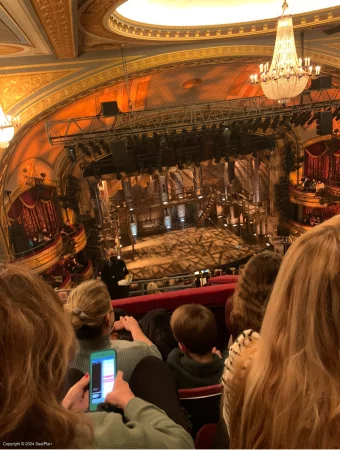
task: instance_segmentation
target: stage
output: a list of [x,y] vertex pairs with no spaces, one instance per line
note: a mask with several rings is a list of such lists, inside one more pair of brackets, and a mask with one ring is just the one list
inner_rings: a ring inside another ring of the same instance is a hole
[[176,275],[204,269],[210,269],[233,262],[251,255],[264,247],[258,244],[248,244],[241,238],[229,231],[210,227],[208,228],[189,228],[182,230],[172,231],[161,234],[138,239],[133,252],[131,247],[123,247],[121,257],[126,263],[129,270],[133,275],[135,279],[150,279]]

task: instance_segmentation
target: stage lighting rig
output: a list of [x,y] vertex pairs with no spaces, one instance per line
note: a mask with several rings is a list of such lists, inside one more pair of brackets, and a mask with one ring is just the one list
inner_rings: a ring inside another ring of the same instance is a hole
[[82,143],[78,143],[77,146],[77,148],[81,150],[85,156],[89,157],[93,156],[92,155],[89,149]]
[[106,154],[110,155],[111,153],[111,151],[108,145],[108,143],[103,140],[100,140],[99,142],[102,148],[105,152]]
[[95,158],[97,154],[99,156],[102,155],[102,153],[99,147],[96,142],[90,141],[89,144],[90,147]]

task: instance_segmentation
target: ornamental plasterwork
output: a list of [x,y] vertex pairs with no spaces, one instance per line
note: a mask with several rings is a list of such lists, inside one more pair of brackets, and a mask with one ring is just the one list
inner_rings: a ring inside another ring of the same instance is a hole
[[36,92],[45,86],[70,74],[74,71],[72,70],[65,70],[63,71],[43,72],[35,73],[13,74],[0,75],[0,95],[2,106],[6,112],[10,110],[17,103]]
[[[183,41],[221,39],[267,34],[275,32],[277,23],[277,18],[262,20],[251,23],[225,24],[219,25],[183,27],[152,25],[133,21],[118,14],[116,10],[121,3],[121,0],[93,0],[92,2],[88,2],[80,10],[80,21],[83,31],[102,38],[114,40],[118,34],[121,38],[147,41]],[[340,20],[340,7],[334,7],[322,11],[300,14],[294,16],[294,28],[297,29],[309,28],[329,24]]]
[[37,15],[41,22],[58,58],[62,59],[67,58],[73,58],[77,56],[77,52],[74,45],[74,36],[72,12],[70,0],[31,0],[32,5],[34,8]]

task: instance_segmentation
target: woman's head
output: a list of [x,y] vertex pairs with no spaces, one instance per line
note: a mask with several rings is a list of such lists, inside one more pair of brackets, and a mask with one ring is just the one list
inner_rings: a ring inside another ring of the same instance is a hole
[[235,395],[231,411],[236,412],[233,408],[242,414],[241,422],[231,421],[231,435],[232,445],[242,448],[248,447],[265,448],[332,448],[340,446],[340,387],[339,383],[340,363],[339,357],[340,351],[340,216],[336,216],[304,234],[294,242],[284,258],[268,304],[261,331],[261,338],[248,373],[244,388]]
[[99,337],[104,334],[109,334],[114,322],[114,314],[112,310],[110,296],[106,286],[102,281],[96,280],[91,280],[82,283],[70,292],[68,303],[65,307],[71,315],[71,321],[78,339],[94,339]]
[[57,398],[61,391],[69,362],[74,350],[74,333],[58,296],[41,278],[17,266],[0,264],[0,352],[1,356],[0,373],[0,441],[9,440],[32,440],[37,437],[54,438],[53,446],[70,445],[74,438],[74,430],[79,421],[72,413],[63,409],[59,404]]
[[252,329],[255,331],[260,331],[261,325],[268,301],[282,261],[282,257],[278,253],[270,252],[262,252],[252,257],[246,265],[239,278],[233,299],[233,308],[230,320],[235,333],[238,334],[247,329]]

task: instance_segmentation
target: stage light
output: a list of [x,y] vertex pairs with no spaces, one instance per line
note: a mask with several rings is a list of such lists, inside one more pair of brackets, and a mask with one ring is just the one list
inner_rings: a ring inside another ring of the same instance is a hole
[[223,215],[219,215],[218,217],[219,219],[223,218]]
[[169,203],[166,201],[164,201],[163,204],[166,205]]
[[227,227],[229,225],[225,224],[224,223],[224,227]]
[[120,247],[121,248],[124,246],[121,244]]
[[185,218],[180,218],[180,221],[183,222],[185,221]]
[[254,233],[254,236],[256,236],[256,233]]
[[235,227],[239,226],[236,224],[231,225],[234,227]]
[[202,199],[203,197],[201,194],[199,197],[198,195],[198,199]]
[[75,151],[74,147],[65,147],[65,148],[67,155],[67,156],[71,162],[75,163],[77,160],[76,152]]
[[272,245],[270,243],[266,243],[266,246],[270,247]]
[[119,256],[118,254],[117,259],[121,259],[120,254]]
[[133,211],[133,208],[130,208],[130,211]]

